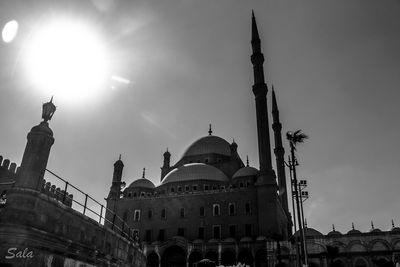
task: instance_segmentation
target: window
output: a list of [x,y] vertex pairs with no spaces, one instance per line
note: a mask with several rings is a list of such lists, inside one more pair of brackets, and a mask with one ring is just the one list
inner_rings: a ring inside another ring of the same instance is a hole
[[200,208],[200,215],[201,217],[205,216],[205,210],[203,206],[201,207]]
[[229,211],[229,215],[231,216],[235,215],[236,211],[235,208],[235,204],[233,203],[229,203],[228,207]]
[[164,207],[161,212],[161,217],[162,219],[166,219],[166,210]]
[[134,213],[134,221],[137,221],[135,222],[140,221],[140,210],[135,210]]
[[249,187],[251,183],[249,182],[251,181],[247,181],[246,184],[247,187]]
[[221,187],[220,185],[220,190],[224,190],[225,188],[226,187],[222,185]]
[[221,226],[219,225],[214,225],[213,228],[213,238],[216,239],[220,239],[221,237]]
[[158,240],[160,241],[164,241],[165,239],[165,229],[160,229],[159,231]]
[[143,197],[145,196],[145,193],[143,192],[141,192],[140,196]]
[[171,193],[174,193],[175,192],[175,188],[173,187],[171,187],[170,190]]
[[132,193],[130,191],[128,194],[128,198],[131,198],[132,197]]
[[239,187],[241,188],[245,187],[244,186],[243,182],[240,182]]
[[185,210],[186,209],[182,208],[180,210],[180,217],[183,218],[185,217]]
[[251,224],[245,224],[245,236],[251,237],[252,235],[252,229]]
[[236,238],[236,225],[229,225],[229,236],[233,238]]
[[197,191],[197,185],[193,185],[192,189],[193,187],[193,191]]
[[245,205],[245,213],[246,215],[250,215],[251,213],[251,206],[250,202],[247,202]]
[[152,219],[153,215],[153,212],[150,208],[148,211],[148,219]]
[[215,190],[217,189],[217,186],[215,185],[213,185],[212,189]]
[[209,190],[209,185],[204,185],[204,190],[207,191]]
[[205,231],[204,227],[199,227],[198,232],[198,238],[200,239],[204,239],[204,231],[205,233],[204,229]]
[[151,242],[152,236],[152,232],[149,228],[147,231],[146,229],[145,240],[145,241],[150,242]]
[[135,198],[137,197],[137,193],[135,192],[133,195],[134,199]]
[[186,192],[190,191],[190,186],[186,185],[185,186],[185,190]]
[[140,240],[139,239],[139,230],[137,229],[133,229],[131,233],[132,233],[132,238],[136,241]]
[[126,223],[128,216],[128,211],[125,211],[123,214],[123,221],[125,221]]
[[180,186],[178,186],[178,192],[182,192],[182,187]]
[[220,205],[218,204],[213,204],[213,216],[219,216],[220,214]]
[[186,229],[182,228],[178,228],[177,235],[180,236],[184,237],[184,233],[185,231],[184,230]]

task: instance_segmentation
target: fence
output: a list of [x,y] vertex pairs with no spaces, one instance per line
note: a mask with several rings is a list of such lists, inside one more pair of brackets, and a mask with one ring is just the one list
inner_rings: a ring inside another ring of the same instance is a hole
[[[133,242],[138,243],[138,237],[131,227],[120,217],[113,211],[109,209],[89,195],[46,168],[46,171],[58,179],[58,185],[61,181],[62,186],[57,187],[44,180],[41,186],[41,191],[46,194],[47,194],[84,215],[89,217],[101,224],[105,226],[108,224],[113,231]],[[111,215],[106,217],[106,212]],[[70,194],[75,193],[77,194]]]

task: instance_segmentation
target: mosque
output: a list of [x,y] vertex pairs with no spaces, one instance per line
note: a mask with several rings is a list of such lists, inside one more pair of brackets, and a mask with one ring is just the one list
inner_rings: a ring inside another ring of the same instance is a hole
[[[144,170],[142,177],[131,182],[127,187],[122,179],[124,164],[120,158],[115,162],[110,191],[107,197],[107,210],[105,224],[93,220],[73,210],[71,195],[59,188],[49,191],[43,179],[51,147],[54,142],[53,133],[46,123],[49,118],[30,131],[21,167],[0,156],[0,225],[0,232],[8,238],[0,246],[0,252],[7,248],[8,242],[15,241],[28,243],[36,249],[37,261],[47,262],[47,266],[66,266],[64,262],[78,261],[93,264],[88,266],[112,266],[191,267],[203,259],[209,259],[219,265],[231,266],[239,263],[254,267],[299,266],[297,238],[300,232],[293,233],[292,219],[288,206],[288,190],[291,184],[286,182],[284,154],[278,104],[275,92],[271,90],[272,124],[269,120],[267,95],[268,89],[264,79],[263,55],[254,13],[252,19],[251,60],[254,76],[252,91],[255,97],[259,167],[250,166],[248,160],[242,159],[237,152],[238,144],[226,140],[213,134],[211,126],[207,134],[192,143],[177,162],[171,163],[169,151],[164,152],[159,182],[157,186],[147,179]],[[347,233],[341,233],[333,228],[327,235],[306,226],[305,231],[308,267],[326,267],[330,266],[353,267],[394,266],[400,262],[400,229],[393,224],[389,230],[376,229],[371,221],[371,231],[360,233],[353,224]],[[38,204],[36,214],[31,209],[32,199],[19,206],[17,199],[28,194],[35,202],[41,201],[52,208],[42,208]],[[17,225],[21,223],[23,235],[11,235],[9,224]],[[53,218],[58,213],[54,211],[61,211],[72,219],[60,221]],[[27,209],[28,216],[19,216],[13,210]],[[66,246],[61,237],[68,238],[70,246]],[[273,155],[275,156],[276,172],[272,168]],[[274,147],[270,142],[270,132],[273,133]],[[40,235],[30,235],[41,228]],[[121,220],[115,220],[116,216],[123,219],[121,225],[117,225]],[[54,238],[54,242],[44,244],[49,241],[48,237]],[[58,192],[63,192],[63,198],[59,197]],[[41,266],[35,264],[17,266]],[[96,264],[101,260],[104,264]],[[129,229],[124,228],[127,223]]]
[[[200,260],[206,258],[225,266],[229,266],[241,263],[251,266],[274,266],[278,261],[286,266],[297,266],[296,247],[292,241],[292,221],[288,206],[288,199],[280,117],[275,93],[272,89],[272,126],[269,121],[267,97],[268,88],[265,82],[263,66],[264,58],[261,49],[261,43],[254,13],[252,17],[251,62],[253,66],[254,82],[252,89],[255,99],[259,161],[259,169],[240,158],[235,141],[231,143],[220,137],[212,134],[211,124],[207,135],[200,138],[189,146],[178,161],[172,164],[170,160],[171,155],[167,150],[163,155],[160,182],[157,186],[147,179],[144,170],[142,177],[130,183],[127,187],[123,187],[122,174],[124,165],[121,159],[115,162],[112,183],[107,199],[107,207],[126,221],[132,230],[132,234],[142,241],[147,259],[147,266],[192,266]],[[373,227],[370,233],[361,233],[353,227],[345,236],[334,230],[325,235],[312,228],[305,228],[309,266],[387,266],[400,249],[400,230],[393,225],[393,229],[383,232]],[[276,173],[272,168],[272,153],[274,153],[277,167]],[[270,127],[274,137],[274,148],[270,143]],[[112,222],[112,216],[109,212],[107,220]]]

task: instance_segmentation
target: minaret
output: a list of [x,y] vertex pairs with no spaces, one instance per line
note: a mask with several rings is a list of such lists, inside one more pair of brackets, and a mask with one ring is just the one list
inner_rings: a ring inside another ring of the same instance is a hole
[[263,69],[264,57],[261,51],[261,45],[255,17],[253,11],[252,16],[252,38],[251,42],[253,54],[251,56],[251,61],[253,66],[254,82],[252,89],[255,96],[258,142],[260,171],[256,181],[257,193],[257,199],[259,207],[258,212],[258,235],[272,238],[276,240],[286,239],[288,236],[288,220],[284,210],[281,205],[277,195],[277,190],[276,177],[272,167],[271,150],[268,115],[267,100],[267,93],[268,89],[264,79],[264,71]]
[[276,183],[272,168],[271,157],[271,151],[268,116],[267,112],[267,102],[266,98],[268,89],[264,79],[264,72],[263,67],[264,57],[261,51],[260,40],[255,18],[253,11],[252,18],[252,39],[251,41],[253,53],[251,56],[251,61],[253,65],[254,83],[252,89],[255,96],[257,124],[258,140],[259,158],[260,170],[261,174],[264,178],[262,182],[272,184]]
[[108,197],[108,199],[112,200],[119,199],[120,194],[121,190],[121,185],[125,183],[121,182],[122,178],[122,174],[124,166],[124,165],[121,159],[121,155],[120,155],[118,160],[114,163],[114,167],[112,183]]
[[164,158],[163,165],[161,168],[161,183],[163,179],[169,172],[170,170],[170,159],[171,155],[167,148],[166,152],[163,155]]
[[54,143],[53,132],[49,127],[48,122],[52,117],[57,107],[52,102],[53,97],[49,102],[43,104],[42,116],[43,120],[39,125],[33,127],[27,136],[27,142],[23,156],[19,172],[17,176],[16,186],[38,190],[43,179],[44,175],[46,169],[51,147]]
[[275,146],[274,151],[276,158],[276,164],[278,180],[280,200],[285,211],[288,217],[288,219],[290,215],[288,205],[288,198],[286,180],[285,169],[284,154],[285,152],[282,143],[282,137],[281,132],[282,126],[279,117],[279,112],[274,88],[272,85],[272,108],[273,122],[272,126],[274,133]]

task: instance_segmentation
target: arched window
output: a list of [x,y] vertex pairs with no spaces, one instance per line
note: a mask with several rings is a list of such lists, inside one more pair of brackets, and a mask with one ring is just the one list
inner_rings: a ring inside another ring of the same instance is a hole
[[153,213],[153,212],[150,208],[148,211],[148,219],[152,219]]
[[213,216],[219,216],[220,214],[220,205],[218,204],[213,204]]
[[201,217],[205,216],[205,210],[203,206],[201,206],[199,212],[199,213]]
[[135,222],[140,221],[140,210],[135,210],[134,213],[134,221],[137,221]]
[[183,218],[185,217],[185,210],[186,209],[182,208],[180,210],[180,217]]
[[235,208],[235,204],[233,203],[229,203],[228,207],[229,211],[229,215],[231,216],[235,215],[236,211]]
[[249,202],[248,201],[245,205],[245,213],[246,215],[250,215],[251,213],[251,203]]
[[162,219],[166,219],[166,210],[164,207],[161,212],[161,217]]

